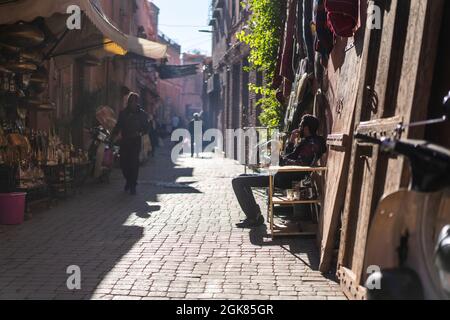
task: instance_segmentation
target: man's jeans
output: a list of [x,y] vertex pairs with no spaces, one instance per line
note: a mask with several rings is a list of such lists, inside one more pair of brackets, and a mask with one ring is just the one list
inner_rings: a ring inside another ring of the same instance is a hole
[[[238,201],[247,218],[253,220],[257,219],[261,212],[261,210],[256,201],[251,188],[269,188],[269,175],[262,175],[256,174],[254,175],[242,175],[232,180],[232,185]],[[275,182],[275,187],[288,189],[292,188],[292,181],[302,181],[305,177],[305,173],[280,173],[275,175],[274,184]]]

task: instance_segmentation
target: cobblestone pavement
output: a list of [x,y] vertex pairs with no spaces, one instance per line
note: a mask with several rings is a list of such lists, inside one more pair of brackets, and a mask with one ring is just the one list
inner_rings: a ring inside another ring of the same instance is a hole
[[[251,231],[238,229],[233,226],[243,217],[231,187],[231,177],[243,172],[243,167],[229,160],[182,158],[177,166],[172,164],[167,150],[162,150],[142,168],[138,196],[132,197],[122,192],[123,182],[119,172],[115,172],[110,185],[90,185],[85,187],[82,194],[61,202],[51,209],[34,214],[32,219],[19,226],[0,226],[0,299],[344,299],[338,285],[332,280],[326,278],[317,271],[318,253],[313,239],[291,238],[272,240],[267,236],[265,226]],[[67,268],[73,264],[81,268],[81,290],[71,291],[67,289]]]

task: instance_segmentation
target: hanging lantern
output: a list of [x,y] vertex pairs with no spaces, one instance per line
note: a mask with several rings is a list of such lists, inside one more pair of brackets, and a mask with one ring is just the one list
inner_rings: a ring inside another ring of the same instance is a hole
[[48,82],[48,73],[46,69],[41,67],[37,71],[32,74],[31,73],[30,83],[33,84],[47,84]]
[[0,64],[0,73],[8,73],[6,74],[12,73],[11,71],[7,69],[5,65]]
[[19,54],[22,49],[22,48],[15,46],[8,45],[0,42],[0,49],[2,49],[5,53],[10,54]]
[[17,60],[19,61],[9,61],[1,65],[3,67],[10,71],[14,73],[28,73],[36,71],[38,68],[36,64],[29,62],[21,60]]
[[37,46],[41,44],[45,41],[45,34],[38,28],[28,23],[21,22],[21,23],[10,25],[0,28],[0,43],[10,46],[13,46],[23,48],[28,48]]
[[32,62],[37,64],[41,63],[43,59],[43,55],[38,51],[32,50],[27,50],[20,53],[20,59],[26,61]]

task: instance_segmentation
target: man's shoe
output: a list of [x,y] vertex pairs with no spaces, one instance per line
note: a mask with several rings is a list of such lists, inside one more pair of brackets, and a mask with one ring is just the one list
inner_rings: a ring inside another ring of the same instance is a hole
[[124,188],[125,193],[126,192],[130,191],[130,187],[127,183]]
[[133,195],[137,195],[137,193],[136,188],[131,188],[130,190],[130,194]]
[[248,218],[243,221],[240,223],[236,224],[236,227],[241,228],[255,228],[260,226],[264,224],[264,217],[261,215],[259,215],[259,217],[255,219],[250,219]]

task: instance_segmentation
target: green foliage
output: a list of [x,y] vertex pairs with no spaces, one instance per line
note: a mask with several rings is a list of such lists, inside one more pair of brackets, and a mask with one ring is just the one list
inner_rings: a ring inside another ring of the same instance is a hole
[[[266,79],[273,79],[276,67],[278,49],[280,42],[282,31],[282,5],[280,0],[248,0],[247,3],[242,2],[243,7],[248,5],[251,15],[248,22],[247,28],[237,33],[238,40],[247,44],[250,48],[250,53],[249,60],[250,66],[247,71],[254,70],[259,71],[264,73]],[[271,127],[276,127],[280,125],[282,114],[281,106],[276,98],[276,91],[272,89],[267,85],[259,87],[254,84],[250,84],[250,89],[256,93],[265,96],[258,103],[262,110],[260,121],[263,125]]]
[[273,94],[270,96],[266,96],[258,101],[258,105],[262,108],[262,112],[260,115],[259,119],[262,124],[270,128],[279,128],[282,117],[282,110],[278,101]]

